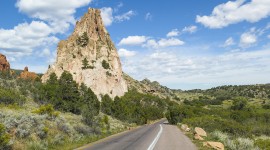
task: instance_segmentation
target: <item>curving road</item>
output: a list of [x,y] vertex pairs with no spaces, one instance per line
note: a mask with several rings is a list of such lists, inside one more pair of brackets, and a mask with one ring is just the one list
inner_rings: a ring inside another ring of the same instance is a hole
[[164,119],[156,123],[149,125],[145,125],[136,129],[126,132],[112,136],[91,144],[81,147],[76,150],[167,150],[180,150],[178,149],[185,150],[195,150],[197,149],[195,145],[175,126],[169,125],[165,119]]

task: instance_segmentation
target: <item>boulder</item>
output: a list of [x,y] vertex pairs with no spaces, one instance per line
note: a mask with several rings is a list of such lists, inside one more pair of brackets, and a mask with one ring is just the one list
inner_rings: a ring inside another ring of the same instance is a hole
[[200,140],[200,141],[204,140],[200,135],[196,134],[194,136],[195,141],[196,140]]
[[199,127],[195,127],[195,134],[199,134],[197,135],[206,137],[207,135],[207,134],[203,129]]
[[10,69],[10,65],[6,58],[6,56],[2,54],[0,54],[0,71],[9,71]]
[[186,132],[189,132],[190,130],[191,129],[187,127],[189,126],[185,124],[182,124],[181,127],[182,130]]
[[217,142],[207,141],[208,142],[204,142],[203,145],[204,146],[218,150],[224,150],[224,146],[221,142]]

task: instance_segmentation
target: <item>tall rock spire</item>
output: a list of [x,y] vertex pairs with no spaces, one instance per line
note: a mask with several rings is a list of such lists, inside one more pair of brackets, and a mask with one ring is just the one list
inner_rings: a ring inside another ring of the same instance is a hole
[[70,72],[73,76],[73,78],[78,84],[84,83],[94,91],[97,96],[107,94],[112,97],[125,95],[124,94],[127,90],[127,85],[123,77],[122,69],[120,60],[115,47],[111,40],[110,36],[103,24],[100,12],[100,10],[96,9],[89,8],[87,13],[77,22],[73,33],[67,40],[63,40],[59,42],[57,50],[57,57],[56,61],[53,65],[49,67],[48,71],[43,75],[42,80],[44,83],[48,79],[51,73],[55,73],[59,78],[63,72],[66,71]]

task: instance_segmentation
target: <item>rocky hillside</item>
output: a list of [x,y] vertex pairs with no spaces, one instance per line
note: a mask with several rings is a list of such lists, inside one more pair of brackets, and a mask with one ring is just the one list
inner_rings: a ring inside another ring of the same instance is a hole
[[180,90],[173,90],[165,86],[160,85],[157,81],[155,81],[151,82],[149,79],[145,79],[141,81],[138,81],[129,76],[130,75],[124,74],[124,79],[126,80],[128,87],[129,90],[134,89],[141,93],[145,93],[152,94],[158,96],[162,98],[168,98],[172,100],[179,100],[178,96],[175,94],[182,91]]
[[78,84],[84,83],[93,90],[96,95],[100,96],[101,95],[108,94],[110,97],[121,96],[127,91],[127,85],[123,77],[121,63],[115,47],[110,38],[110,36],[103,24],[100,10],[89,8],[87,13],[76,24],[74,31],[70,37],[66,40],[60,41],[58,45],[57,54],[57,59],[55,63],[51,66],[41,79],[44,83],[49,77],[51,73],[55,73],[59,78],[63,72],[66,71],[70,72],[73,76],[73,78]]

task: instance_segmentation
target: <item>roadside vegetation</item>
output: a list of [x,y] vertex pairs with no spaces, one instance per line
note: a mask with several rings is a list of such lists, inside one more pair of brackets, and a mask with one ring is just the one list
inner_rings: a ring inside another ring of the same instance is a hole
[[100,139],[105,137],[128,129],[135,126],[145,124],[153,120],[163,118],[170,100],[165,100],[155,96],[138,93],[136,90],[131,90],[122,97],[116,97],[112,99],[107,95],[101,95],[101,103],[92,90],[83,84],[79,85],[72,79],[72,75],[68,72],[64,72],[59,79],[55,74],[51,74],[49,80],[45,83],[41,83],[39,79],[35,81],[27,80],[17,79],[16,75],[1,74],[0,83],[0,150],[17,149],[31,149],[35,150],[50,149],[73,149],[83,145]]
[[[201,95],[190,99],[185,99],[181,105],[176,104],[170,107],[169,108],[166,116],[170,123],[175,124],[186,124],[192,127],[191,129],[195,127],[200,127],[206,130],[209,136],[204,140],[217,141],[222,143],[225,145],[225,149],[234,150],[250,150],[257,149],[270,150],[270,130],[269,126],[270,122],[270,108],[269,110],[270,101],[269,97],[270,91],[270,85],[248,85],[246,86],[224,86],[202,91],[204,90],[199,90],[185,91],[190,94]],[[198,145],[202,147],[202,142]]]

